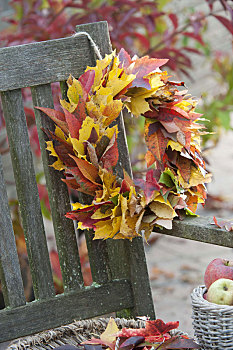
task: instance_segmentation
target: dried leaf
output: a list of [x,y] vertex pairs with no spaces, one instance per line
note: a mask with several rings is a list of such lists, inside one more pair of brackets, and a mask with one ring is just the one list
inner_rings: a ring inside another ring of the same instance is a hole
[[149,123],[146,122],[145,127],[145,138],[146,144],[149,150],[157,160],[161,163],[167,147],[168,139],[164,137],[158,125],[157,124],[159,123],[153,123],[152,125],[149,121]]
[[228,231],[233,231],[233,221],[229,220],[222,220],[218,221],[215,216],[213,217],[214,223],[211,224],[214,224],[220,228],[223,229],[223,228],[227,230]]

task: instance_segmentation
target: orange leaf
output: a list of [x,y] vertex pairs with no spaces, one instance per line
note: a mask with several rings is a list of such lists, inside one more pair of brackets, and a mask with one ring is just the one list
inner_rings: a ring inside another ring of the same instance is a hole
[[145,158],[147,165],[148,169],[153,163],[154,165],[154,163],[156,160],[153,154],[148,150],[145,156]]
[[163,156],[164,156],[168,141],[168,139],[164,137],[163,133],[162,133],[158,123],[154,123],[152,124],[146,124],[145,127],[145,138],[146,144],[149,150],[157,160],[161,163],[162,161]]
[[94,184],[98,186],[102,186],[100,184],[95,182],[95,181],[99,179],[98,170],[94,165],[83,159],[78,158],[74,156],[71,156],[74,160],[77,165],[83,176]]

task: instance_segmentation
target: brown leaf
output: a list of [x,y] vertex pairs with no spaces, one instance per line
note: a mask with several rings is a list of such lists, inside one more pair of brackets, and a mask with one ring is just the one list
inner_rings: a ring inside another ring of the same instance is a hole
[[191,175],[191,168],[192,162],[191,160],[181,156],[178,156],[176,161],[176,165],[179,170],[181,175],[185,181],[186,182],[188,183]]
[[[145,138],[146,144],[149,150],[160,163],[161,163],[167,146],[168,140],[167,138],[164,138],[164,136],[159,127],[160,126],[154,125],[160,123],[154,123],[152,124],[146,124],[145,127]],[[152,131],[157,130],[154,132]]]

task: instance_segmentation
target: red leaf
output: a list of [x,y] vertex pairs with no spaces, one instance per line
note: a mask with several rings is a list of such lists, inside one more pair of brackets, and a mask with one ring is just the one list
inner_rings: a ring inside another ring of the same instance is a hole
[[132,87],[143,87],[149,89],[151,89],[151,87],[148,79],[144,78],[145,76],[154,71],[161,66],[167,63],[168,59],[164,59],[150,58],[147,56],[145,56],[136,60],[131,60],[131,59],[128,53],[123,49],[122,48],[119,54],[119,59],[122,64],[126,69],[126,73],[129,74],[134,74],[136,75],[136,79],[132,82]]
[[179,125],[178,127],[174,121],[168,122],[161,121],[161,123],[165,129],[166,129],[168,133],[174,133],[178,131],[180,131]]
[[154,164],[156,160],[153,154],[148,150],[145,156],[145,158],[147,165],[148,169],[152,164]]
[[168,15],[170,19],[171,20],[174,27],[176,30],[178,27],[178,19],[176,15],[177,14],[172,13]]
[[95,182],[99,180],[98,170],[94,165],[83,159],[78,158],[74,156],[71,156],[74,160],[77,165],[83,176],[94,184],[98,186],[102,186],[98,183]]
[[108,169],[106,170],[112,171],[112,168],[117,165],[119,155],[118,150],[117,139],[115,133],[114,134],[108,145],[106,149],[101,157],[100,162],[104,163],[103,164],[103,168]]
[[225,220],[217,221],[216,217],[215,216],[213,217],[214,223],[215,225],[222,229],[224,228],[225,229],[228,231],[233,231],[233,220]]
[[88,70],[88,71],[81,75],[78,80],[79,80],[81,84],[87,95],[89,94],[94,82],[95,75],[95,71],[93,70]]
[[139,187],[143,190],[147,203],[149,203],[154,193],[154,191],[158,191],[162,188],[161,187],[156,180],[153,175],[153,169],[152,169],[148,171],[146,177],[146,181],[142,179],[135,179],[134,181],[135,185]]
[[193,33],[187,32],[182,32],[182,35],[189,37],[197,41],[202,45],[204,46],[205,44],[201,36],[201,35]]
[[158,123],[154,123],[149,125],[149,129],[148,131],[146,127],[145,130],[145,138],[146,144],[149,150],[160,163],[162,162],[162,159],[166,149],[168,141],[168,138],[165,138],[159,127],[154,133],[154,129],[152,127],[150,128],[151,125],[154,126],[154,124],[160,124]]
[[225,26],[229,32],[233,35],[233,25],[231,21],[224,17],[216,15],[212,15]]
[[130,65],[131,61],[131,57],[130,56],[124,48],[121,48],[121,49],[118,55],[119,61],[121,62],[122,66],[124,66],[126,68]]
[[[79,186],[78,190],[77,188],[78,192],[80,187],[80,191],[83,192],[88,193],[94,196],[96,191],[100,189],[100,185],[88,180],[82,173],[79,169],[78,167],[69,167],[66,171],[66,175],[69,174],[73,175],[75,180],[76,180],[77,184]],[[74,186],[74,183],[72,183],[72,186]],[[68,184],[69,180],[67,183]]]
[[63,109],[64,111],[65,116],[69,131],[70,134],[72,138],[76,138],[79,139],[79,129],[80,129],[82,125],[82,121],[80,121],[76,118],[74,114],[71,113],[65,109]]
[[76,108],[72,114],[80,121],[84,121],[86,117],[86,108],[84,99],[80,98],[79,97],[79,102]]
[[173,322],[164,323],[161,319],[158,319],[154,321],[148,321],[147,320],[145,329],[148,335],[152,335],[155,334],[160,333],[161,335],[166,333],[174,329],[178,328],[179,324],[179,321]]
[[34,107],[39,110],[40,110],[44,113],[51,119],[64,131],[67,136],[69,132],[64,113],[57,111],[53,109],[41,107]]
[[149,321],[146,322],[146,326],[145,328],[137,329],[131,329],[123,328],[122,331],[117,334],[120,337],[129,337],[140,336],[145,337],[145,341],[154,342],[159,341],[163,341],[170,338],[171,337],[167,333],[173,329],[175,329],[179,326],[179,322],[169,322],[165,324],[162,320],[158,319],[157,320]]
[[124,193],[128,191],[130,191],[130,187],[127,181],[124,179],[121,184],[120,193]]
[[91,131],[90,135],[87,141],[92,144],[95,144],[96,143],[98,139],[98,135],[96,129],[93,127]]
[[126,32],[121,35],[120,34],[119,40],[122,41],[127,37],[134,37],[138,38],[142,45],[145,49],[146,50],[148,50],[150,47],[150,41],[143,35],[139,33],[135,32]]
[[132,61],[133,64],[128,67],[126,71],[126,73],[131,74],[136,74],[136,78],[132,83],[132,87],[143,87],[149,89],[151,89],[148,79],[143,79],[144,77],[155,70],[168,62],[168,59],[164,59],[150,58],[147,56],[143,56],[145,57],[140,58],[135,61]]
[[75,163],[71,157],[71,155],[74,155],[73,148],[72,146],[49,130],[44,130],[43,128],[43,130],[47,135],[50,140],[52,140],[54,149],[61,160],[66,166],[70,167],[75,166]]

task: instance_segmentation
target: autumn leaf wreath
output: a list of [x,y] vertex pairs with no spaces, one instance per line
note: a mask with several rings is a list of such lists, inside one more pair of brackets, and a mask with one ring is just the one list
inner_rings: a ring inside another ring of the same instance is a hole
[[[203,133],[203,125],[199,123],[201,115],[194,111],[197,102],[182,88],[182,84],[170,81],[167,72],[159,70],[168,60],[145,57],[133,58],[122,48],[117,56],[115,52],[96,62],[96,67],[88,67],[78,80],[71,76],[68,80],[67,100],[61,100],[62,112],[47,108],[37,107],[56,123],[55,131],[45,130],[48,136],[47,149],[57,160],[52,166],[65,174],[64,182],[72,189],[92,196],[92,204],[86,205],[79,202],[72,204],[73,210],[66,213],[66,217],[78,221],[78,229],[94,229],[94,239],[130,239],[143,234],[147,240],[155,226],[171,229],[173,218],[182,214],[195,215],[198,203],[204,204],[206,197],[205,183],[210,182],[211,176],[206,170],[200,147],[200,137]],[[112,124],[125,106],[135,117],[142,115],[145,119],[144,132],[147,149],[145,160],[148,168],[145,178],[133,180],[124,170],[124,178],[120,179],[113,171],[118,161],[118,127]]]

